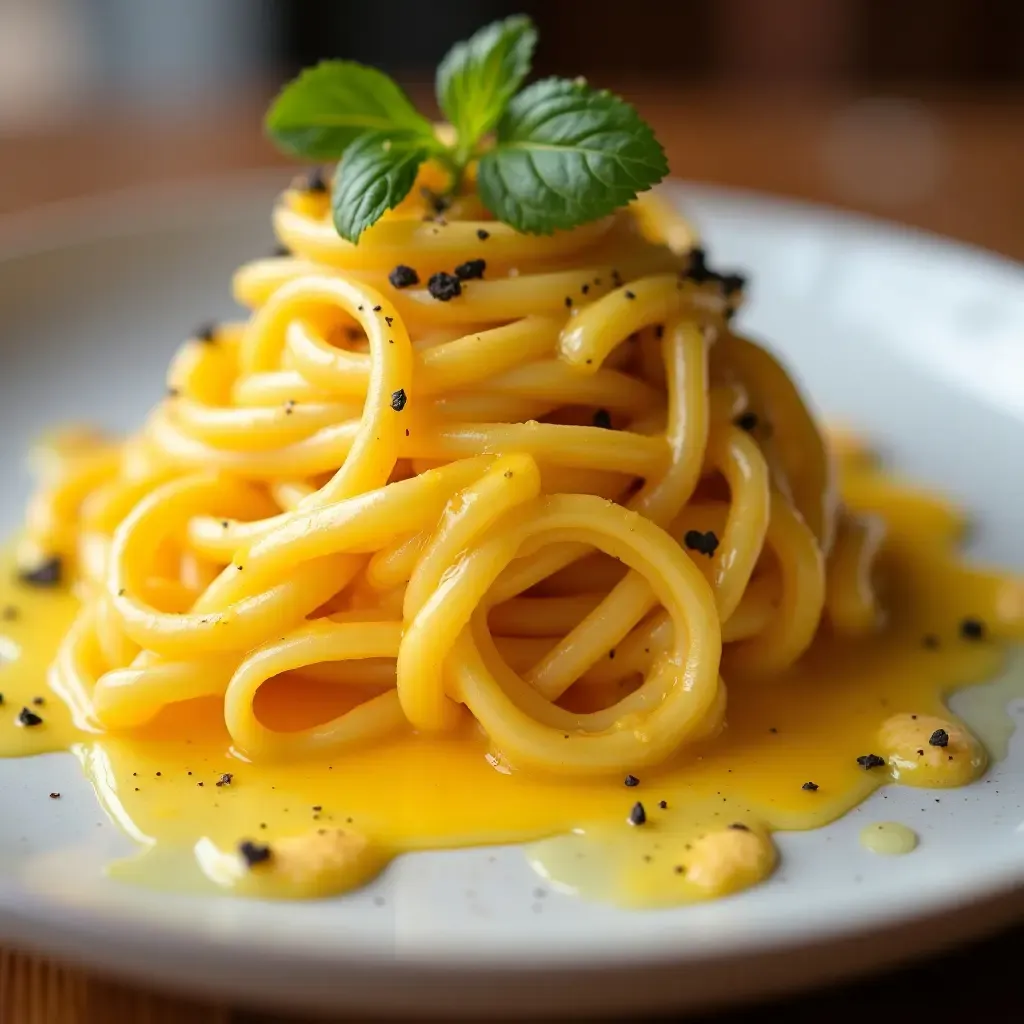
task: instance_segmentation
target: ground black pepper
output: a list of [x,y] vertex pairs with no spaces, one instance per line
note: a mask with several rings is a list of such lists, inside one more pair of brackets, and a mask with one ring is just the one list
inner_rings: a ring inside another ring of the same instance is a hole
[[962,620],[960,627],[961,636],[965,639],[974,640],[979,640],[984,638],[986,632],[984,623],[978,619],[973,617],[969,617]]
[[245,840],[239,843],[238,848],[239,852],[250,868],[270,860],[272,855],[269,845],[261,844],[249,840]]
[[389,316],[385,316],[386,325],[390,327],[393,323],[394,318]]
[[45,698],[41,696],[37,696],[32,699],[32,703],[37,706],[43,706],[45,703]]
[[60,799],[61,795],[59,792],[51,792],[48,797],[53,800]]
[[318,166],[310,169],[307,173],[303,186],[307,192],[316,193],[325,193],[327,190],[327,185],[322,166]]
[[428,290],[431,296],[439,301],[446,302],[461,295],[462,287],[459,278],[452,274],[442,271],[431,276],[428,282]]
[[929,738],[929,745],[937,747],[947,747],[949,740],[949,736],[946,730],[940,728],[934,731]]
[[233,773],[224,773],[216,783],[217,787],[221,787],[231,785],[233,778]]
[[391,285],[398,290],[419,284],[419,277],[416,271],[412,268],[406,265],[399,264],[389,273],[388,278]]
[[739,428],[749,432],[754,430],[758,423],[758,417],[756,413],[748,411],[735,418],[734,423]]
[[667,809],[668,805],[667,801],[665,800],[660,800],[658,805],[660,809]]
[[476,233],[479,240],[483,241],[487,240],[490,236],[489,232],[484,229],[478,229]]
[[808,791],[817,791],[819,788],[818,784],[810,781],[803,783],[801,789]]
[[594,413],[593,420],[593,426],[604,429],[611,429],[612,423],[610,413],[605,409],[599,409]]
[[63,574],[63,563],[59,557],[54,556],[33,567],[19,570],[18,577],[20,582],[33,586],[54,586],[60,584]]
[[688,530],[684,536],[684,543],[687,548],[709,557],[713,556],[719,544],[719,540],[714,531],[703,532],[695,530]]
[[17,719],[17,723],[22,726],[29,727],[34,727],[43,723],[43,719],[27,707],[23,707],[19,713]]
[[631,825],[638,826],[642,825],[646,823],[646,813],[642,803],[637,801],[632,807],[629,815],[628,820]]
[[636,298],[635,293],[630,290],[626,290],[624,294],[627,300],[632,300]]
[[454,273],[456,277],[463,281],[483,278],[486,267],[486,260],[477,258],[467,261],[455,267]]
[[742,291],[746,285],[746,277],[739,273],[733,272],[721,276],[721,282],[725,296],[730,297],[736,293]]
[[404,389],[399,389],[391,394],[391,408],[396,412],[400,412],[406,407],[407,397]]
[[631,774],[627,774],[624,780],[624,784],[628,787],[635,787],[639,785],[640,780],[635,776]]
[[866,770],[868,770],[886,765],[885,759],[875,754],[867,754],[857,757],[857,763]]
[[732,830],[743,831],[750,831],[749,826],[743,823],[739,822],[735,822],[728,825],[728,828]]
[[193,333],[194,339],[204,343],[210,343],[215,342],[218,328],[217,322],[209,321],[198,326]]

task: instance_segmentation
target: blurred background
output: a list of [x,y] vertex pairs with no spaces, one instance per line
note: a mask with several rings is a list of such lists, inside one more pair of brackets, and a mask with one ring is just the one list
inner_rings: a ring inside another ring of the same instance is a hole
[[429,109],[433,68],[450,43],[492,19],[520,10],[532,15],[541,29],[537,73],[583,74],[628,96],[653,123],[666,144],[674,174],[837,204],[936,230],[1024,259],[1024,0],[551,0],[511,3],[496,0],[38,0],[0,0],[0,212],[136,184],[202,176],[283,162],[260,136],[260,115],[281,81],[320,56],[344,56],[372,63],[392,73]]

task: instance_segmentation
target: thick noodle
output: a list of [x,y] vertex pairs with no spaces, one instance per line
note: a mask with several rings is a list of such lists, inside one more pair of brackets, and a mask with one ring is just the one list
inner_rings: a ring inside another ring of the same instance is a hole
[[[879,624],[872,569],[881,538],[876,522],[840,510],[824,438],[777,358],[730,326],[742,292],[692,257],[695,234],[660,197],[643,198],[615,216],[570,232],[531,238],[493,221],[471,193],[458,197],[442,218],[416,190],[354,246],[338,237],[330,222],[329,197],[296,187],[284,192],[273,218],[287,255],[256,261],[237,272],[234,291],[252,315],[186,341],[169,367],[169,391],[137,435],[121,443],[73,431],[55,436],[36,453],[42,482],[29,507],[23,562],[60,558],[75,575],[84,607],[58,653],[53,680],[81,726],[94,730],[137,730],[172,705],[207,697],[219,702],[234,748],[253,760],[305,758],[376,741],[405,729],[444,735],[476,721],[507,765],[584,777],[656,764],[716,733],[728,712],[724,679],[749,678],[767,687],[808,648],[820,628],[856,636]],[[345,713],[295,732],[259,716],[257,694],[268,680],[295,676],[348,693]],[[431,274],[461,273],[461,294],[442,302],[428,285]],[[388,276],[398,264],[414,269],[419,282],[399,289]]]

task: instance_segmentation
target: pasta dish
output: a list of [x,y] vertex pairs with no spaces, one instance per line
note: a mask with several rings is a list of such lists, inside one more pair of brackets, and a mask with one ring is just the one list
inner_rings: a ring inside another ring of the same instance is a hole
[[446,161],[428,156],[410,170],[407,190],[352,242],[340,234],[338,207],[345,188],[374,192],[347,150],[333,184],[318,170],[295,179],[272,212],[281,251],[240,268],[233,288],[248,317],[199,327],[170,362],[166,395],[135,434],[121,441],[82,429],[57,431],[34,452],[39,478],[3,597],[21,654],[20,681],[4,681],[5,753],[73,747],[107,805],[149,849],[117,870],[140,877],[160,849],[162,884],[213,885],[257,895],[323,895],[362,884],[401,851],[528,839],[537,869],[565,888],[642,906],[722,895],[768,875],[776,859],[771,832],[831,821],[884,782],[937,787],[968,783],[985,769],[986,751],[942,704],[949,689],[993,674],[1005,641],[1024,632],[1021,582],[964,567],[955,552],[964,521],[938,499],[889,479],[855,439],[825,435],[788,370],[769,348],[736,326],[749,284],[739,272],[716,268],[693,229],[657,191],[575,226],[531,233],[495,215],[493,166],[468,162],[455,182]]

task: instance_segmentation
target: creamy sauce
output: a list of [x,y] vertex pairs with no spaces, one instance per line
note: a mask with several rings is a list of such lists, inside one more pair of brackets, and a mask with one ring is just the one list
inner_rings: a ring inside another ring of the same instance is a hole
[[[81,730],[47,682],[49,665],[77,607],[70,591],[13,584],[13,562],[8,558],[0,591],[0,754],[12,757],[70,748],[80,760],[107,812],[145,848],[141,857],[114,868],[119,877],[179,890],[225,889],[261,896],[319,896],[361,885],[403,851],[531,841],[527,856],[538,871],[564,890],[632,906],[659,906],[718,896],[752,884],[770,873],[776,860],[772,831],[816,828],[839,817],[886,782],[942,788],[969,783],[986,769],[986,749],[943,703],[950,691],[994,677],[1005,661],[1005,641],[1022,633],[1024,598],[1021,582],[967,568],[954,555],[946,521],[890,489],[883,508],[891,533],[882,557],[890,619],[879,633],[855,642],[830,639],[827,626],[797,667],[770,683],[729,682],[727,726],[719,737],[627,785],[623,778],[571,781],[509,772],[473,726],[450,738],[401,736],[320,763],[250,764],[232,754],[218,701],[205,700],[170,708],[148,727],[132,735],[97,735]],[[260,692],[258,714],[277,728],[298,728],[333,717],[348,696],[328,686],[271,683]],[[1023,688],[1018,675],[986,698],[979,720],[996,755],[1005,749],[1004,702]],[[900,826],[870,826],[871,843],[892,842]],[[23,706],[43,719],[39,725],[18,725]],[[983,623],[983,637],[962,629],[965,617]],[[238,844],[250,841],[248,865]],[[264,844],[274,856],[260,861]]]
[[882,855],[902,855],[912,852],[918,844],[917,834],[907,826],[897,822],[881,822],[869,824],[863,828],[859,838],[862,846],[874,853]]

